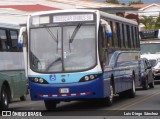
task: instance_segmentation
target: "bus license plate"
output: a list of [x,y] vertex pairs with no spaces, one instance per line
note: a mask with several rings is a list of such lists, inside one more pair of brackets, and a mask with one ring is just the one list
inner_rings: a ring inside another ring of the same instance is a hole
[[60,88],[60,93],[69,93],[69,88]]

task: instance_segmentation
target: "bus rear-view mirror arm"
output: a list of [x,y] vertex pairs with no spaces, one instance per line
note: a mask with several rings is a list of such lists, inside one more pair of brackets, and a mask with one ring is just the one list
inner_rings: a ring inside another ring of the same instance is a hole
[[18,47],[21,48],[24,46],[25,46],[25,45],[27,41],[26,27],[21,27],[19,32],[18,43]]

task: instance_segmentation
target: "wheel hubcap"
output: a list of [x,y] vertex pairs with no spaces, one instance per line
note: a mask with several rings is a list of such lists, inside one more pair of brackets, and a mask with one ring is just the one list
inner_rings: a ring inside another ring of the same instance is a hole
[[133,79],[133,92],[135,92],[135,83]]
[[110,97],[110,101],[114,100],[113,99],[113,88],[114,87],[110,86],[111,94],[109,97]]
[[7,105],[8,105],[8,101],[6,92],[3,91],[2,98],[3,96],[4,104]]

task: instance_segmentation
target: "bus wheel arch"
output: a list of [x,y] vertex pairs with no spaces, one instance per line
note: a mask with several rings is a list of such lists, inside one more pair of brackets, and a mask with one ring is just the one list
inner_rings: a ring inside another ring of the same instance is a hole
[[11,94],[9,85],[7,81],[5,81],[2,85],[0,96],[1,100],[0,98],[0,109],[5,110],[7,110],[9,106],[9,103],[11,99]]

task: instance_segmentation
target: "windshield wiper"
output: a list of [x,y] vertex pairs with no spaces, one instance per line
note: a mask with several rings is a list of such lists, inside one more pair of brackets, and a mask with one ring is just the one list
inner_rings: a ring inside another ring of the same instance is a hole
[[46,28],[47,32],[49,33],[52,38],[57,44],[57,54],[58,52],[58,29],[57,32],[57,38],[55,37],[51,30],[47,27]]
[[82,24],[83,23],[79,23],[74,30],[69,40],[69,43],[72,43],[74,39],[74,38],[79,30]]
[[[55,42],[58,42],[58,40],[54,35],[50,29],[46,27],[47,32],[49,33],[52,38],[52,40],[53,38]],[[57,36],[58,34],[58,29],[57,31]]]

